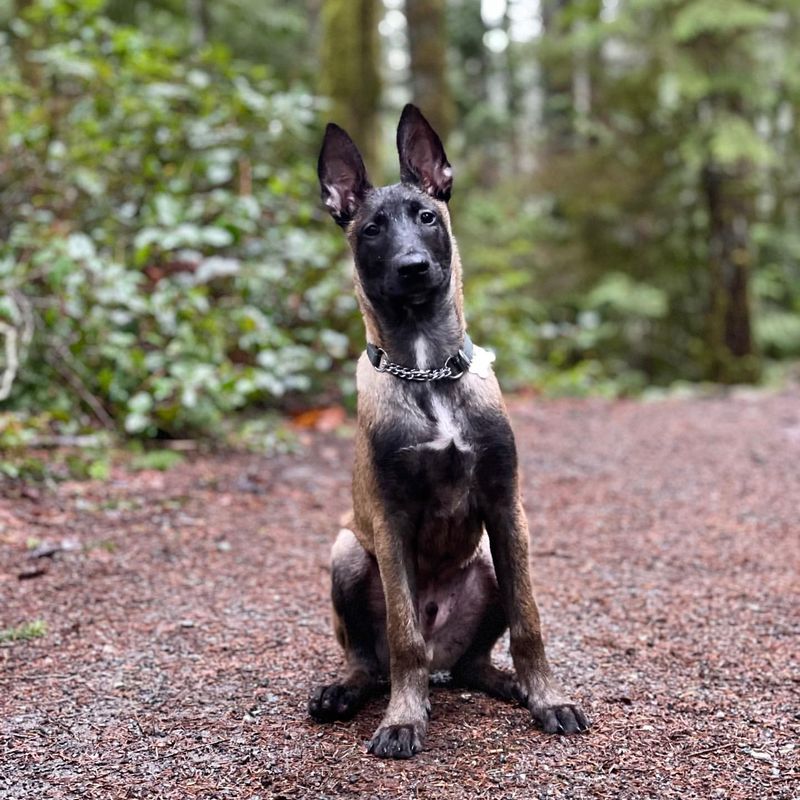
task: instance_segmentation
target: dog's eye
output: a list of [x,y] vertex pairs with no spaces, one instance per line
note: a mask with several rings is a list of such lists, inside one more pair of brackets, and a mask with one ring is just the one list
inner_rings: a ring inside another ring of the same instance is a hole
[[428,210],[422,210],[419,216],[420,220],[423,224],[430,225],[434,224],[436,221],[436,214]]
[[362,230],[363,235],[370,237],[375,237],[380,233],[380,229],[378,225],[374,223],[368,223]]

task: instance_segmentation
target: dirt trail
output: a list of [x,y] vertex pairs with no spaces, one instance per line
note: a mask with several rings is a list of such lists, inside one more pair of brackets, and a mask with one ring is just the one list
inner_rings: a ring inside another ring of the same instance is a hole
[[[550,738],[533,729],[525,711],[470,693],[437,687],[427,750],[412,762],[383,762],[364,754],[364,744],[379,721],[385,699],[376,700],[351,723],[320,727],[306,719],[305,700],[310,685],[334,677],[341,662],[328,622],[328,549],[348,503],[351,438],[314,433],[300,454],[269,459],[247,456],[198,459],[164,474],[115,472],[111,483],[63,483],[53,490],[8,487],[0,508],[0,629],[41,618],[49,631],[43,638],[0,645],[0,797],[5,798],[651,798],[791,798],[800,796],[800,610],[800,390],[785,393],[651,403],[517,399],[512,405],[532,536],[532,559],[551,662],[596,723],[586,736]],[[69,546],[51,557],[30,559],[26,544],[30,538]]]

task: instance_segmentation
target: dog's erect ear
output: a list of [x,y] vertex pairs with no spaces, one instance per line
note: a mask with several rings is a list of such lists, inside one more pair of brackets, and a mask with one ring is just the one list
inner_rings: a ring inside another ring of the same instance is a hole
[[344,228],[352,220],[367,191],[371,188],[362,158],[355,144],[345,131],[334,123],[328,123],[318,161],[318,174],[320,182],[322,200],[337,223]]
[[448,161],[440,138],[416,106],[409,104],[404,107],[397,130],[397,144],[402,182],[414,184],[433,197],[439,200],[448,201],[451,194],[453,179],[452,168]]

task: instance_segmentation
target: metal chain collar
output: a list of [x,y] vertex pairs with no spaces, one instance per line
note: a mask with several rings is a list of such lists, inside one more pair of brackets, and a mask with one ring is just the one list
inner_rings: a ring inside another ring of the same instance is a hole
[[406,367],[388,360],[388,356],[383,349],[371,344],[367,344],[367,355],[374,368],[379,372],[386,372],[404,380],[425,382],[447,379],[455,380],[461,377],[469,366],[471,361],[473,347],[471,341],[467,335],[462,349],[447,359],[442,367],[434,369],[421,369]]
[[[449,365],[450,359],[449,359],[443,367],[435,369],[422,369],[410,368],[388,361],[381,364],[374,368],[380,372],[387,372],[400,378],[415,381],[432,381],[444,379],[454,379],[463,375],[463,370],[455,374]],[[386,354],[381,351],[383,356]]]

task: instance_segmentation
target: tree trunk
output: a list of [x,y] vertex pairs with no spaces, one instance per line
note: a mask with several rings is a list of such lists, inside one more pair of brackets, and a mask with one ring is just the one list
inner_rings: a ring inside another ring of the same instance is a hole
[[[541,71],[541,84],[543,96],[542,109],[543,123],[551,151],[560,152],[568,149],[572,141],[574,126],[573,87],[574,81],[572,56],[564,53],[551,52],[545,54],[540,65]],[[545,45],[558,42],[569,30],[569,25],[566,19],[571,0],[541,0],[541,12]]]
[[522,163],[519,129],[521,122],[524,126],[527,121],[523,119],[523,88],[519,80],[520,63],[517,49],[511,39],[511,24],[510,7],[507,6],[503,19],[502,28],[509,38],[507,47],[504,53],[505,60],[504,65],[509,133],[508,132],[511,161],[517,171]]
[[208,43],[211,22],[210,13],[207,0],[186,0],[186,12],[191,28],[191,38],[193,46],[200,47]]
[[487,103],[490,97],[489,84],[490,65],[483,39],[486,29],[481,16],[481,0],[449,0],[449,42],[456,57],[456,73],[466,77],[466,83],[462,88],[463,96],[458,99],[465,107],[462,111],[472,109],[475,105]]
[[749,217],[746,198],[737,190],[735,178],[711,162],[703,168],[702,179],[709,217],[710,303],[708,331],[711,359],[711,379],[725,383],[749,382],[758,379],[760,367],[752,340],[749,294],[749,276],[752,258],[749,240]]
[[413,100],[421,109],[443,140],[447,138],[452,126],[454,113],[452,98],[446,77],[446,56],[448,40],[446,25],[446,0],[405,0],[405,13],[407,21],[410,58],[411,83]]
[[381,7],[379,0],[324,0],[321,13],[322,29],[320,90],[332,100],[331,118],[347,130],[361,151],[374,182],[377,170],[378,116],[378,105],[380,97],[379,46],[377,29]]
[[[572,103],[575,119],[573,123],[576,133],[580,132],[580,121],[590,119],[592,115],[595,88],[594,84],[602,74],[602,61],[600,48],[596,45],[586,44],[574,51],[572,62],[573,80]],[[573,23],[576,31],[598,25],[601,16],[602,4],[601,0],[584,0],[581,9],[581,14]]]
[[[22,38],[14,35],[12,39],[12,49],[20,76],[24,82],[32,86],[39,87],[42,81],[42,71],[40,65],[29,59],[29,44],[27,38]],[[32,0],[14,0],[12,8],[14,17],[22,17],[32,4]]]

